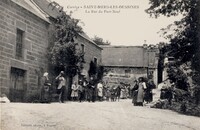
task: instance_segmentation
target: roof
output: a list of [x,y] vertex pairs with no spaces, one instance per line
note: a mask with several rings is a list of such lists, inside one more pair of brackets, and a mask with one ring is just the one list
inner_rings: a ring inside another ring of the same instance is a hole
[[35,7],[31,2],[31,0],[10,0],[13,2],[27,10],[37,16],[43,20],[47,22],[49,22],[49,20],[37,9]]
[[85,34],[85,33],[82,33],[78,35],[85,39],[89,41],[90,43],[94,44],[94,45],[102,50],[102,47],[98,46],[94,41],[89,38],[90,37]]
[[147,50],[141,46],[107,46],[103,47],[102,45],[103,50],[102,51],[102,63],[104,66],[117,67],[152,67],[152,68],[156,67],[155,54],[155,53],[157,53],[152,51],[147,53]]
[[38,4],[37,5],[41,10],[42,11],[51,17],[56,18],[60,15],[60,13],[59,9],[54,6],[52,6],[50,5],[51,1],[49,0],[30,0],[36,3],[34,4]]
[[[35,2],[40,9],[41,11],[45,13],[51,17],[56,18],[61,14],[58,8],[55,7],[55,8],[49,4],[52,2],[49,0],[31,0]],[[92,40],[84,33],[82,33],[78,35],[85,39],[89,41],[89,42],[93,44],[97,47],[101,49],[103,49],[99,46]]]

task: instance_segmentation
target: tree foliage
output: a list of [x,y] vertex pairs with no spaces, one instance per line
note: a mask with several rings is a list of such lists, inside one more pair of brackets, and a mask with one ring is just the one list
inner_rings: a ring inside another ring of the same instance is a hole
[[[163,15],[167,17],[176,16],[180,14],[182,14],[183,18],[179,21],[175,21],[174,23],[170,25],[166,28],[162,30],[165,37],[170,39],[170,43],[168,48],[168,52],[167,52],[169,56],[173,56],[176,60],[175,64],[169,66],[169,77],[176,83],[177,87],[181,87],[185,81],[185,75],[180,71],[183,71],[179,69],[181,65],[190,62],[192,66],[190,66],[194,73],[193,74],[193,78],[195,78],[200,79],[200,76],[197,75],[197,73],[200,73],[200,61],[199,42],[198,35],[199,14],[199,10],[200,6],[198,0],[149,0],[150,2],[150,7],[145,11],[148,13],[153,17],[158,17],[161,15]],[[173,29],[174,33],[172,34],[168,34],[167,32],[171,29]],[[180,80],[180,75],[184,78]],[[200,84],[200,81],[196,83]]]
[[77,37],[79,33],[82,33],[82,28],[79,26],[78,25],[79,20],[71,18],[71,17],[64,12],[61,12],[61,16],[57,17],[55,25],[55,40],[53,45],[50,49],[50,50],[49,54],[51,63],[58,68],[60,68],[64,70],[67,75],[72,77],[75,76],[80,69],[80,66],[83,61],[84,61],[83,57],[84,55],[85,54],[80,51],[77,51],[76,47],[78,43],[75,42],[75,38]]
[[93,39],[94,42],[98,45],[110,45],[111,44],[108,40],[106,41],[102,40],[104,39],[97,36],[96,35]]

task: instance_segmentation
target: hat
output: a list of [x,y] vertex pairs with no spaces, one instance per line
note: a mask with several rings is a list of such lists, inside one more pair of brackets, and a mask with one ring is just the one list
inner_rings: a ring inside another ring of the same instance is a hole
[[64,71],[59,72],[62,74],[64,74]]
[[48,74],[46,71],[43,75],[43,76],[47,76]]

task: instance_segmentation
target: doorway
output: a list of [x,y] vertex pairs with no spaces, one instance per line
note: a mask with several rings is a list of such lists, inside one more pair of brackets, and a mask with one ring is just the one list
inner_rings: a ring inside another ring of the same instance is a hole
[[25,82],[25,75],[26,71],[24,70],[12,67],[11,66],[10,82],[10,91],[9,95],[11,102],[22,102],[24,101],[24,97],[26,89]]

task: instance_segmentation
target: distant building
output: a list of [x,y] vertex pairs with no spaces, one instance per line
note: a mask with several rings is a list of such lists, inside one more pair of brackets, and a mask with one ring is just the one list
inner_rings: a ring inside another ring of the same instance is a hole
[[109,77],[109,76],[113,78],[116,77],[116,81],[117,80],[121,82],[129,82],[125,80],[132,80],[137,79],[140,77],[146,77],[149,75],[153,76],[153,81],[154,79],[155,84],[157,84],[157,75],[158,55],[158,49],[154,46],[148,47],[146,45],[142,46],[102,46],[103,50],[102,51],[102,64],[107,72],[107,74],[105,74],[105,77]]

